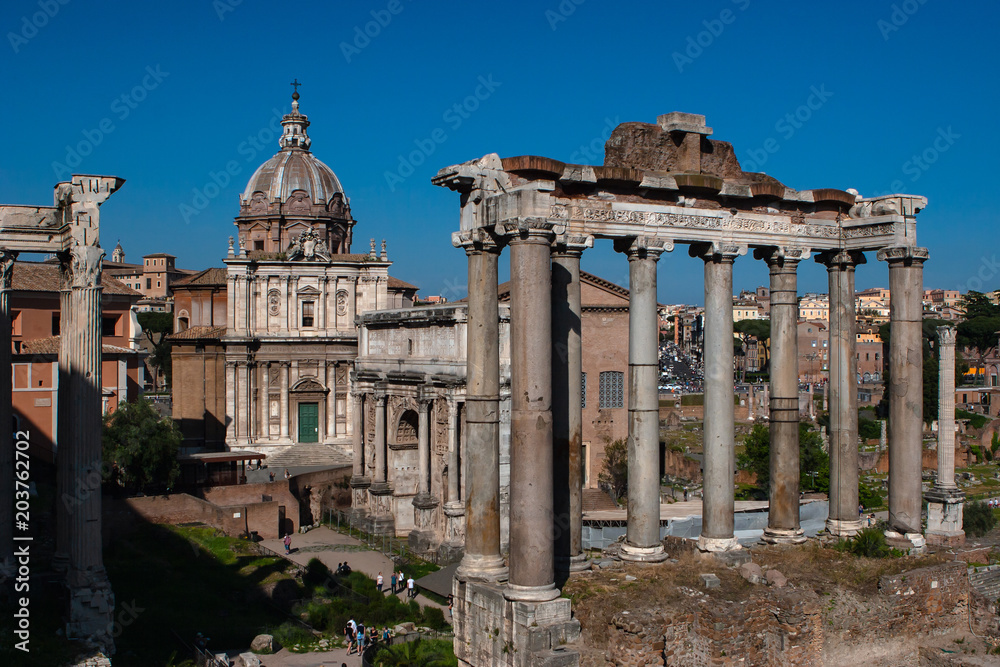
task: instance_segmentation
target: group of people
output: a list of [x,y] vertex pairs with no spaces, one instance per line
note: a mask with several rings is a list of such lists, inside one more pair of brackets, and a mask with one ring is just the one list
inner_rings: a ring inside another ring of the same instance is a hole
[[[392,573],[389,580],[389,592],[394,595],[406,589],[408,598],[416,598],[416,592],[415,581],[412,576],[407,579],[402,571]],[[379,592],[383,594],[385,580],[381,570],[376,577],[376,585]]]
[[356,623],[354,619],[350,619],[344,629],[345,637],[348,649],[348,656],[356,651],[360,655],[368,647],[380,641],[389,644],[393,635],[391,628],[385,627],[380,631],[375,628],[366,628],[362,622]]
[[1000,507],[1000,499],[996,498],[991,498],[987,500],[988,506],[993,509]]

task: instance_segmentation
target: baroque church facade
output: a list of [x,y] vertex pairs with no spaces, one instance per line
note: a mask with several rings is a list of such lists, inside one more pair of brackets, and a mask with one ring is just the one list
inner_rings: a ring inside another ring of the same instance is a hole
[[351,253],[355,224],[348,197],[334,172],[310,152],[309,119],[300,112],[296,91],[290,113],[283,116],[279,152],[255,170],[240,198],[240,211],[236,217],[237,239],[231,237],[224,269],[208,269],[175,285],[175,331],[172,336],[174,365],[173,410],[189,448],[251,449],[271,455],[300,443],[322,443],[346,447],[351,441],[353,425],[349,414],[350,376],[359,347],[355,317],[367,311],[412,305],[417,288],[390,277],[385,240],[377,250],[373,239],[365,253]]

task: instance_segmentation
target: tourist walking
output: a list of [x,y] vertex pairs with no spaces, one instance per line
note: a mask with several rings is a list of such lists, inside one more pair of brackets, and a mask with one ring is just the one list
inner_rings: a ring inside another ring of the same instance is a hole
[[383,577],[382,572],[379,572],[377,576],[376,581],[377,589],[380,594],[383,593],[383,587],[384,581]]
[[390,589],[392,594],[396,594],[397,578],[396,571],[392,571],[390,578]]
[[285,555],[290,554],[291,540],[290,534],[286,532],[283,542],[285,549]]
[[408,595],[410,598],[414,598],[416,593],[415,588],[415,582],[411,575],[411,577],[407,580]]

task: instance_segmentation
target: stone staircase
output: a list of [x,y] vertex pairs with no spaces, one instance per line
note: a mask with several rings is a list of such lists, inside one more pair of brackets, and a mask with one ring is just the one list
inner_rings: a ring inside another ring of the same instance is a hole
[[281,468],[330,466],[351,465],[352,457],[344,452],[342,448],[325,444],[315,443],[292,445],[281,452],[267,457],[265,462],[270,469]]
[[613,499],[607,494],[599,489],[583,489],[582,494],[582,502],[583,512],[607,510],[616,510],[618,508]]
[[978,592],[989,600],[996,600],[1000,595],[1000,565],[991,565],[993,566],[975,567],[969,568],[968,573],[970,585]]

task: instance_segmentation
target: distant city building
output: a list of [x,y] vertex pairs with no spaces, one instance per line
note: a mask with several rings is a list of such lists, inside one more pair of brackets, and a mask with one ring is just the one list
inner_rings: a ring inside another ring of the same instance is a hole
[[141,293],[143,297],[136,306],[139,311],[171,312],[172,308],[172,285],[177,281],[195,272],[177,269],[175,265],[175,256],[165,253],[155,253],[144,256],[142,265],[125,263],[125,253],[119,241],[112,252],[110,261],[104,261],[103,273],[108,276],[112,276],[128,287]]
[[825,322],[829,322],[829,298],[827,294],[807,294],[799,298],[799,319],[814,320]]
[[[58,390],[60,379],[58,361],[62,324],[60,312],[61,283],[59,265],[48,262],[16,262],[12,274],[12,285],[9,294],[12,325],[12,402],[16,429],[30,429],[32,452],[52,463],[57,445]],[[106,274],[102,280],[102,406],[105,413],[114,411],[121,401],[132,401],[137,398],[144,383],[144,360],[146,353],[139,348],[142,335],[133,308],[143,295]]]
[[829,361],[829,335],[828,322],[817,320],[800,320],[798,324],[798,370],[800,382],[809,383],[818,383],[828,379]]

